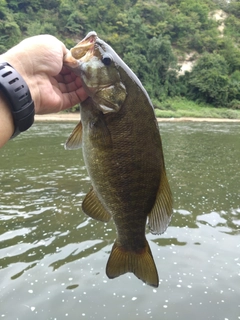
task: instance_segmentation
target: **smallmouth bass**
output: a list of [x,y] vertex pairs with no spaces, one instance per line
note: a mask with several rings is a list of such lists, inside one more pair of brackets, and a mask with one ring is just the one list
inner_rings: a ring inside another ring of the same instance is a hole
[[158,274],[150,248],[145,236],[146,220],[153,234],[160,234],[165,231],[170,221],[172,213],[172,196],[166,174],[161,140],[158,126],[151,101],[146,91],[137,77],[110,46],[98,37],[96,33],[92,31],[70,51],[64,60],[64,64],[71,68],[75,74],[79,76],[89,97],[80,106],[81,120],[72,133],[66,143],[65,148],[70,149],[82,148],[84,160],[92,183],[92,188],[83,200],[82,207],[83,212],[94,219],[105,222],[113,218],[117,232],[117,238],[113,246],[106,268],[106,273],[109,278],[114,278],[131,271],[141,280],[151,286],[158,287],[159,283]]

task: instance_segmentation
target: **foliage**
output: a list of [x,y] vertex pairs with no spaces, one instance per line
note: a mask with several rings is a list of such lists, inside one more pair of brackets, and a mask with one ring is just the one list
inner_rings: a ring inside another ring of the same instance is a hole
[[[177,97],[172,98],[167,98],[164,102],[160,103],[158,101],[154,104],[156,117],[167,118],[193,117],[200,118],[217,118],[236,119],[240,119],[240,110],[234,110],[227,108],[213,108],[210,104],[195,102],[191,100],[185,98]],[[239,105],[239,100],[238,103]]]
[[192,72],[189,76],[188,81],[189,90],[187,95],[194,100],[197,100],[212,104],[216,106],[223,105],[221,106],[226,106],[228,101],[228,88],[229,84],[228,73],[228,66],[226,61],[223,56],[216,53],[204,53],[199,59],[197,63],[193,68]]
[[229,75],[237,70],[240,70],[240,50],[230,38],[222,38],[219,42],[218,50],[216,50],[220,55],[224,57],[224,58],[228,64],[228,68]]
[[239,18],[232,14],[230,14],[227,18],[225,22],[226,26],[225,31],[225,35],[229,38],[233,39],[234,43],[238,44],[239,46],[240,28],[240,18]]
[[[198,102],[203,101],[217,107],[225,106],[231,109],[239,109],[240,93],[240,52],[239,48],[240,30],[240,9],[239,0],[153,0],[149,1],[139,0],[0,0],[0,54],[26,37],[38,34],[47,33],[54,35],[64,42],[69,47],[74,46],[87,32],[94,30],[113,47],[116,51],[138,76],[154,101],[162,102],[170,97],[185,96]],[[192,71],[182,76],[178,76],[178,58],[194,51],[200,57]],[[220,37],[218,27],[220,22],[210,18],[210,13],[221,8],[228,14],[225,20],[224,36]]]
[[232,1],[227,1],[227,5],[225,5],[225,10],[226,12],[234,15],[235,17],[240,18],[240,4],[239,0],[230,0]]

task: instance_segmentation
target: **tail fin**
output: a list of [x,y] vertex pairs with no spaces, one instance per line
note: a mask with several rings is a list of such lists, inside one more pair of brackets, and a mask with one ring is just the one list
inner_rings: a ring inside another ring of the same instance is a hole
[[139,253],[132,251],[127,251],[119,244],[115,241],[109,258],[107,264],[106,268],[106,272],[107,276],[111,279],[119,276],[125,273],[130,272],[134,273],[137,277],[147,284],[154,287],[158,287],[159,283],[159,280],[157,271],[152,255],[148,242],[146,240],[146,245],[144,249]]

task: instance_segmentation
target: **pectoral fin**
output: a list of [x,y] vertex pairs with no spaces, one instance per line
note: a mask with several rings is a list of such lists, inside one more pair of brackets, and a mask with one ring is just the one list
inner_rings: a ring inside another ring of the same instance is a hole
[[167,178],[165,170],[163,170],[162,173],[159,187],[155,203],[153,208],[151,212],[148,217],[148,222],[150,229],[150,231],[154,234],[160,234],[164,232],[166,230],[171,219],[172,211],[172,196],[169,184]]
[[81,148],[82,144],[82,122],[80,121],[74,129],[70,136],[69,137],[65,144],[65,149],[70,150],[77,149]]
[[111,219],[111,216],[104,207],[97,196],[93,189],[93,187],[86,196],[82,204],[82,208],[83,212],[92,218],[98,220],[98,221],[107,222]]
[[109,148],[113,145],[112,144],[111,134],[104,120],[103,115],[100,116],[94,120],[90,123],[90,137],[93,143],[99,147],[102,148]]

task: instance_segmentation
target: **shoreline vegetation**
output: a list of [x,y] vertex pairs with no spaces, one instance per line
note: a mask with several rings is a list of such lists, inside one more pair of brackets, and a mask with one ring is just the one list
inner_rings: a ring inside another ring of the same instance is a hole
[[[80,114],[81,113],[78,112],[74,113],[60,113],[44,115],[35,115],[35,121],[40,122],[46,122],[44,121],[53,122],[76,122],[80,120]],[[157,117],[158,122],[182,122],[186,121],[201,122],[239,122],[240,124],[240,119],[236,119],[218,118],[204,118],[184,117],[175,118],[177,117],[171,117],[165,118]]]
[[[189,100],[183,97],[169,98],[162,102],[152,100],[154,106],[155,114],[157,118],[158,122],[169,122],[173,121],[178,122],[184,121],[205,122],[240,122],[240,109],[219,108],[209,105],[205,103],[198,103]],[[35,121],[74,121],[76,122],[80,120],[80,112],[75,109],[74,111],[65,111],[54,114],[40,115],[35,115]]]
[[161,102],[156,101],[152,100],[155,110],[156,117],[163,118],[205,118],[230,119],[236,119],[240,120],[240,108],[238,109],[229,108],[215,107],[209,104],[201,102],[196,102],[188,99],[184,97],[172,97],[174,98],[169,98]]
[[[147,91],[156,109],[156,116],[162,118],[179,118],[183,117],[240,119],[240,9],[239,0],[169,0],[157,1],[135,0],[84,0],[42,0],[29,1],[3,0],[0,3],[0,28],[1,32],[0,53],[5,52],[25,38],[41,34],[50,34],[60,39],[69,49],[77,44],[90,30],[95,30],[101,38],[109,44],[138,77]],[[77,109],[74,105],[72,112]]]

